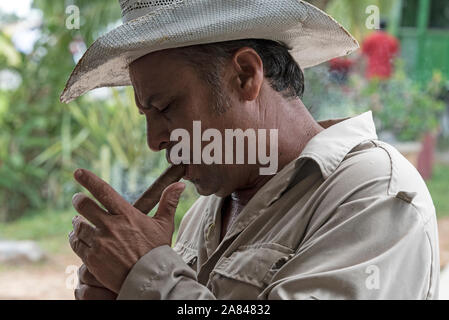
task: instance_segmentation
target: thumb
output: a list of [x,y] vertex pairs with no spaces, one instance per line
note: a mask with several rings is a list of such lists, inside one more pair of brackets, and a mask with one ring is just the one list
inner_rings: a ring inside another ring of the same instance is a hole
[[174,217],[179,201],[181,195],[185,188],[185,184],[182,182],[177,182],[170,185],[166,188],[162,194],[159,204],[158,209],[154,217],[154,219],[170,223],[174,223]]

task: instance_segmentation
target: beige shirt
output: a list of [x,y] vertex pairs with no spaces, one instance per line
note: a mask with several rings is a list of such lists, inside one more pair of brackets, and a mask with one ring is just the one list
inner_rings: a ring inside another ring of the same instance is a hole
[[183,218],[174,248],[164,246],[153,249],[138,261],[128,275],[119,294],[120,299],[436,299],[438,294],[439,270],[439,253],[435,209],[425,184],[416,169],[396,150],[388,144],[378,141],[371,111],[359,116],[334,124],[311,139],[299,157],[285,167],[256,193],[230,227],[223,241],[219,243],[222,199],[216,196],[200,197]]

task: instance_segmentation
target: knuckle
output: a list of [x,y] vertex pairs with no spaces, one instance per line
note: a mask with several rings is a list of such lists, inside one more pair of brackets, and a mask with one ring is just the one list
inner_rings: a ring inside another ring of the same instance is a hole
[[72,249],[76,252],[78,247],[78,240],[72,231],[69,238],[69,242]]
[[78,222],[75,228],[74,229],[76,235],[79,236],[83,234],[84,236],[88,231],[90,226],[89,225],[87,222],[82,220],[78,219]]
[[176,209],[178,205],[178,199],[170,197],[167,201],[166,203],[169,208],[172,209]]
[[74,235],[77,237],[78,237],[80,233],[82,228],[83,228],[81,224],[78,222],[76,222],[73,226]]
[[168,209],[176,209],[178,205],[179,201],[179,198],[172,194],[168,194],[165,192],[163,196],[163,201]]
[[87,251],[84,256],[83,258],[83,262],[87,265],[85,266],[90,266],[92,261],[90,260],[92,260],[91,255],[89,251]]
[[91,266],[95,265],[96,262],[95,257],[96,256],[93,252],[92,254],[92,250],[87,250],[83,258],[83,262],[85,262],[86,266]]
[[75,252],[78,252],[79,246],[79,240],[76,238],[75,237],[72,241],[72,247]]

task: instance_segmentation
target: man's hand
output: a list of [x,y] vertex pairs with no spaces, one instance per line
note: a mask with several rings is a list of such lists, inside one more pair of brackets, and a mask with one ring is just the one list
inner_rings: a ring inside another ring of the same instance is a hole
[[76,216],[72,221],[74,229],[69,236],[69,241],[73,250],[82,260],[94,277],[109,290],[118,293],[129,271],[140,258],[154,248],[164,245],[171,245],[171,241],[174,230],[174,217],[180,196],[185,187],[184,183],[178,182],[172,184],[165,189],[160,200],[158,210],[153,218],[145,215],[125,200],[109,185],[88,170],[78,169],[75,173],[75,179],[88,190],[104,206],[105,210],[98,205],[95,201],[83,194],[77,194],[72,198],[73,207],[93,225],[89,224],[84,218]]
[[88,271],[87,267],[83,264],[78,270],[78,274],[79,282],[78,286],[75,290],[75,299],[80,300],[116,300],[117,294],[107,289]]

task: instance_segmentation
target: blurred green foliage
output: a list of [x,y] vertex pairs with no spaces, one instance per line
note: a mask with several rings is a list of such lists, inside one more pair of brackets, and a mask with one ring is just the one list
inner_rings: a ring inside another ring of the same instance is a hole
[[[145,122],[136,109],[131,88],[111,88],[104,99],[87,94],[68,105],[59,102],[59,96],[75,64],[70,48],[73,39],[81,39],[89,45],[99,36],[120,22],[120,10],[118,4],[99,0],[54,1],[35,0],[32,5],[43,12],[42,24],[38,27],[40,35],[31,53],[25,54],[17,51],[6,34],[0,30],[0,70],[9,70],[19,75],[22,80],[19,87],[13,90],[0,90],[0,221],[14,220],[29,211],[44,210],[63,210],[70,207],[72,194],[82,190],[73,182],[72,173],[78,167],[90,169],[122,193],[127,200],[132,201],[160,174],[167,165],[164,154],[150,152],[146,145]],[[66,29],[66,6],[76,4],[80,10],[80,30]],[[187,187],[177,214],[177,222],[197,196],[191,185]]]
[[[26,215],[19,219],[6,223],[0,223],[0,234],[2,238],[17,240],[30,240],[37,241],[42,248],[48,252],[53,253],[60,253],[65,252],[68,248],[68,243],[67,239],[68,235],[73,228],[71,221],[76,213],[74,210],[61,210],[49,209],[47,210],[28,211]],[[175,242],[179,225],[183,215],[193,203],[195,199],[192,195],[187,192],[182,194],[175,218],[175,224],[176,228],[173,236],[172,245]]]
[[[119,23],[120,13],[118,4],[99,0],[53,1],[35,0],[32,5],[43,12],[42,24],[38,27],[40,36],[31,53],[26,54],[16,51],[8,35],[0,30],[0,70],[9,70],[19,75],[22,81],[16,90],[0,90],[0,221],[14,220],[31,210],[63,210],[69,208],[72,195],[81,189],[73,182],[72,173],[78,167],[89,168],[109,183],[131,201],[159,175],[167,164],[162,154],[150,152],[146,146],[145,124],[135,108],[131,88],[112,88],[107,99],[86,95],[67,105],[59,103],[59,95],[75,64],[69,46],[74,39],[80,38],[89,45],[100,35]],[[400,65],[391,81],[384,83],[369,82],[355,75],[343,89],[329,79],[327,69],[323,66],[306,71],[307,90],[304,102],[318,118],[354,115],[369,109],[373,109],[375,117],[379,118],[382,129],[393,130],[401,140],[418,139],[422,133],[435,127],[442,104],[435,98],[442,81],[437,73],[427,88],[419,87],[409,80]],[[345,1],[330,1],[328,10],[351,29],[358,24],[358,16],[366,18],[366,14],[360,14],[362,5],[354,7],[347,14]],[[79,30],[66,29],[66,7],[73,3],[80,8],[81,25]],[[189,183],[176,217],[177,224],[198,195]],[[388,3],[379,1],[381,8],[387,7]]]
[[447,217],[449,216],[449,203],[447,193],[448,189],[449,173],[449,166],[442,164],[437,164],[434,168],[434,172],[432,178],[425,182],[427,185],[436,209],[436,213],[438,218]]
[[57,253],[66,250],[67,244],[67,238],[70,231],[72,231],[72,226],[71,221],[74,216],[74,212],[67,210],[45,210],[43,211],[30,211],[20,219],[7,223],[0,224],[0,234],[3,238],[18,240],[30,240],[37,241],[42,248],[48,252]]
[[332,0],[327,3],[325,11],[329,14],[345,27],[357,40],[361,41],[369,33],[373,31],[373,30],[367,28],[366,25],[367,18],[374,12],[366,9],[376,7],[379,9],[380,18],[384,19],[389,18],[392,8],[396,1],[388,0]]
[[409,79],[405,73],[403,68],[398,65],[395,73],[392,78],[385,82],[377,81],[370,81],[361,93],[361,97],[360,106],[372,109],[378,123],[378,130],[387,130],[391,132],[401,141],[418,141],[422,138],[423,134],[429,131],[437,131],[439,124],[439,119],[446,107],[445,103],[439,97],[443,90],[444,86],[443,78],[441,72],[435,72],[431,81],[425,86],[420,85]]
[[445,87],[445,80],[440,72],[435,71],[432,80],[424,85],[419,84],[410,79],[405,72],[403,62],[398,59],[392,77],[387,80],[368,80],[363,77],[360,72],[353,72],[345,84],[336,83],[328,74],[328,67],[324,66],[305,71],[306,87],[304,100],[305,105],[310,107],[311,111],[318,120],[353,116],[371,110],[373,114],[378,132],[383,131],[389,131],[400,141],[420,141],[424,133],[437,130],[439,125],[439,119],[446,107],[440,97]]

